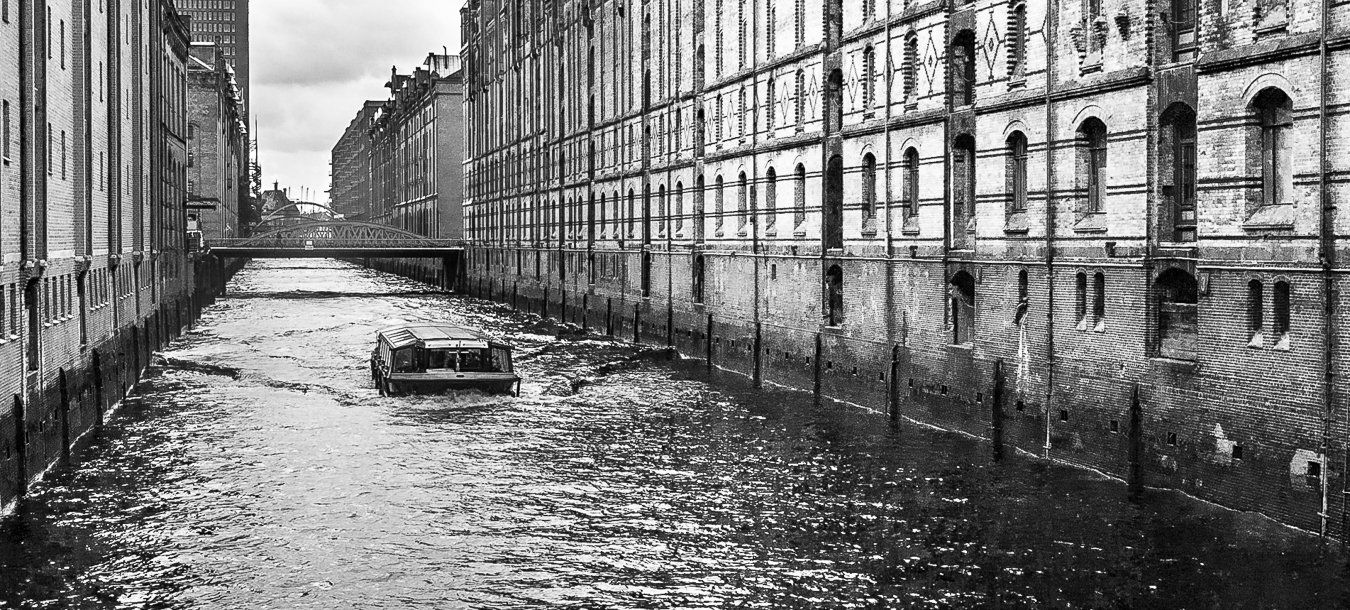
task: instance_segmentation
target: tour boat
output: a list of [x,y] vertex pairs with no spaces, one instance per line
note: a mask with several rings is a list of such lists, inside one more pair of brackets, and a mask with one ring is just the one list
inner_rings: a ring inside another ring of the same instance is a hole
[[377,332],[377,345],[371,356],[371,369],[373,380],[381,395],[412,393],[434,393],[465,389],[478,389],[488,393],[510,393],[518,396],[521,378],[514,373],[511,346],[492,341],[477,331],[452,326],[425,324],[412,324],[384,329]]

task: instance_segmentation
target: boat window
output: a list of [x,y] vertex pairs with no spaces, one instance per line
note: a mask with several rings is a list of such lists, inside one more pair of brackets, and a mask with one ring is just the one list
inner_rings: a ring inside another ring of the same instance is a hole
[[484,362],[483,350],[475,349],[458,350],[448,349],[441,349],[437,350],[428,350],[425,370],[451,370],[465,372],[482,371]]
[[395,350],[393,353],[393,363],[392,368],[393,372],[398,372],[402,373],[409,372],[416,372],[415,360],[413,356],[413,351],[409,348]]
[[491,370],[497,372],[512,372],[513,368],[509,349],[502,347],[493,347],[491,350],[492,365]]

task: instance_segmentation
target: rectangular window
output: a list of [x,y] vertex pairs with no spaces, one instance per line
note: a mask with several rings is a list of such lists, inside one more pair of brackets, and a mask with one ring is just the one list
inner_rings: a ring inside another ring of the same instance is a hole
[[1087,274],[1079,272],[1076,277],[1076,314],[1079,324],[1079,330],[1085,330],[1087,318]]
[[1104,331],[1106,308],[1105,281],[1103,273],[1097,272],[1094,278],[1094,301],[1093,314],[1096,332],[1100,332]]
[[911,148],[905,155],[905,177],[904,184],[907,214],[911,217],[917,217],[919,213],[919,158],[917,150]]
[[1264,295],[1263,284],[1258,280],[1251,280],[1248,285],[1247,323],[1249,334],[1249,346],[1259,347],[1261,342],[1264,323]]
[[1276,348],[1288,349],[1289,335],[1291,327],[1291,288],[1289,282],[1279,281],[1275,285],[1273,304],[1273,331],[1278,342]]
[[[7,100],[3,100],[2,107],[3,132],[3,141],[0,145],[0,149],[3,153],[3,160],[8,161],[11,156],[11,147],[12,131],[10,102]],[[8,0],[0,0],[6,2]]]

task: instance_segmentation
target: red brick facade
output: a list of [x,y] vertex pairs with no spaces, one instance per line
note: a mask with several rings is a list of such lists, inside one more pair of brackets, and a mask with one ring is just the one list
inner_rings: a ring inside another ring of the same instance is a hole
[[[507,5],[472,0],[463,11],[467,125],[465,229],[473,245],[464,282],[473,293],[629,338],[678,346],[682,352],[765,381],[811,390],[876,410],[961,430],[1145,485],[1175,487],[1232,507],[1261,511],[1297,526],[1343,536],[1349,366],[1342,350],[1342,237],[1350,222],[1333,208],[1347,196],[1347,87],[1330,76],[1350,71],[1349,7],[1310,0],[1230,0],[1222,3],[1061,0],[890,1],[673,0]],[[994,392],[999,362],[1007,390]]]
[[0,511],[7,510],[30,482],[69,454],[70,447],[101,421],[135,383],[152,354],[189,323],[229,271],[213,260],[191,258],[184,244],[183,182],[187,33],[169,2],[140,3],[111,0],[21,0],[3,3],[7,12],[0,19],[0,97],[4,107],[0,180],[0,396]]

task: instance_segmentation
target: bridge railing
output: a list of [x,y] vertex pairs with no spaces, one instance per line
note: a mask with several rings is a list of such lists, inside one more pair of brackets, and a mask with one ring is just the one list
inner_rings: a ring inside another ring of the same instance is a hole
[[285,249],[389,249],[412,248],[450,248],[462,246],[461,242],[453,240],[419,239],[392,239],[388,238],[370,239],[348,237],[338,238],[326,238],[318,237],[310,238],[282,237],[260,238],[218,238],[206,240],[210,248],[226,248],[235,247]]

